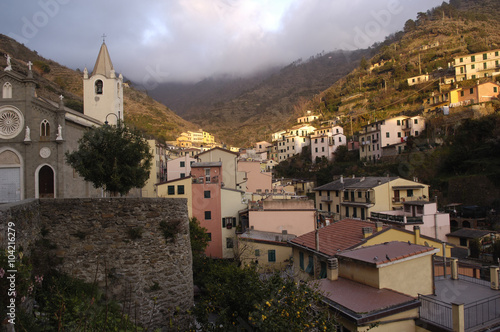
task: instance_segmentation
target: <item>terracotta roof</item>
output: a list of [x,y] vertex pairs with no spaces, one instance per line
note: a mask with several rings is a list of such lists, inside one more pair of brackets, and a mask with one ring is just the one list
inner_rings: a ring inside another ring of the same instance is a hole
[[317,191],[324,190],[330,191],[334,190],[353,189],[366,189],[373,188],[391,181],[398,179],[398,177],[361,177],[351,178],[347,177],[340,180],[340,179],[321,186],[313,189],[313,190]]
[[[365,221],[350,219],[343,219],[318,230],[319,236],[319,248],[321,253],[329,256],[333,256],[342,251],[353,247],[359,244],[363,239],[363,234],[362,229],[365,227],[372,227],[374,234],[376,230],[374,222]],[[290,241],[291,242],[310,249],[315,250],[316,246],[315,235],[315,231],[313,231],[302,235]],[[388,226],[384,226],[385,229]]]
[[388,289],[379,289],[350,280],[342,278],[337,278],[339,279],[334,281],[327,279],[321,279],[314,282],[318,287],[319,291],[323,292],[323,296],[330,301],[340,305],[353,313],[357,314],[358,318],[362,315],[368,314],[404,304],[415,302],[416,298]]
[[495,233],[496,232],[485,230],[480,230],[467,228],[463,228],[458,230],[451,233],[447,234],[447,236],[457,237],[473,239],[476,238],[480,238],[491,233]]
[[405,242],[393,241],[380,244],[359,248],[347,251],[339,254],[338,257],[342,259],[350,259],[359,261],[376,266],[400,260],[422,254],[431,254],[440,250],[433,247],[428,247]]

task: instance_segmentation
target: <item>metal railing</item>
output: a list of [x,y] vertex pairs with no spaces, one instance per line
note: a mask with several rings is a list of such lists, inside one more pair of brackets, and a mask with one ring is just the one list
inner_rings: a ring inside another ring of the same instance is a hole
[[[371,212],[371,217],[387,221],[403,223],[405,223],[405,217],[400,215],[393,215],[381,213]],[[406,224],[411,224],[422,223],[422,217],[406,217]]]
[[496,295],[491,297],[468,304],[464,305],[464,321],[466,330],[485,325],[495,320],[500,319],[500,295]]
[[419,309],[420,315],[420,319],[428,322],[443,328],[452,330],[453,326],[452,305],[432,298],[428,296],[422,295],[419,294],[419,299],[421,302],[421,306]]

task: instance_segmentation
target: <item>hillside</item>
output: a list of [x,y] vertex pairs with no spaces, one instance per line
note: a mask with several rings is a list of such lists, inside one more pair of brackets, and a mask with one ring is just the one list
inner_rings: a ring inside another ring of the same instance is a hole
[[319,93],[350,72],[358,65],[359,61],[369,51],[361,50],[354,52],[340,52],[322,53],[305,60],[300,59],[271,75],[252,88],[229,101],[221,102],[212,106],[208,111],[187,114],[186,118],[195,123],[199,124],[205,130],[214,133],[225,142],[241,146],[247,146],[259,140],[268,139],[271,133],[285,127],[297,114],[298,106]]
[[[422,114],[424,101],[439,91],[446,91],[457,86],[467,86],[476,84],[476,80],[464,81],[452,84],[443,84],[446,77],[455,75],[451,65],[455,56],[500,48],[500,2],[493,0],[451,0],[450,5],[446,3],[425,13],[418,13],[415,20],[407,20],[404,30],[387,37],[385,42],[372,46],[380,51],[370,58],[362,59],[360,66],[330,87],[320,93],[320,98],[311,99],[303,105],[302,111],[313,110],[324,115],[325,119],[340,119],[350,135],[354,134],[368,122],[399,114]],[[429,81],[421,84],[409,86],[407,82],[408,78],[426,73],[430,75]],[[350,130],[352,120],[352,133]]]
[[[82,73],[68,68],[48,59],[46,59],[7,36],[0,34],[0,65],[5,66],[5,54],[9,54],[12,59],[13,70],[27,74],[27,62],[32,61],[34,77],[37,82],[37,95],[56,101],[61,94],[65,97],[64,101],[66,106],[83,113],[83,88]],[[142,131],[147,135],[163,140],[173,140],[181,131],[197,129],[197,126],[181,118],[168,108],[142,92],[131,87],[124,90],[124,99],[125,121]]]

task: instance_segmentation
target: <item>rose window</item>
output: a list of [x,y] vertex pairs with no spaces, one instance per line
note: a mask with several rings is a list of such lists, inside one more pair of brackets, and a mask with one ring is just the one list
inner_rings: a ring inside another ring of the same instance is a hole
[[11,109],[0,110],[0,137],[5,139],[12,138],[16,136],[21,132],[23,124],[23,119],[21,113],[15,110]]

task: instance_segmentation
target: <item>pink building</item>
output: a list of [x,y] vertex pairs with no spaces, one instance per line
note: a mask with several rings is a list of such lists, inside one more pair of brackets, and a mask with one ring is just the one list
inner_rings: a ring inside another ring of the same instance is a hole
[[191,171],[191,165],[197,160],[188,155],[184,155],[184,156],[174,159],[167,161],[167,181],[183,178],[189,176]]
[[279,200],[265,199],[259,208],[249,210],[249,227],[259,231],[279,233],[285,231],[289,234],[294,234],[298,236],[315,230],[316,224],[316,211],[313,200],[303,200],[293,199]]
[[409,201],[405,202],[403,201],[403,209],[379,212],[371,212],[371,219],[375,221],[381,221],[392,226],[403,228],[409,231],[412,231],[414,226],[419,226],[422,235],[438,239],[445,242],[447,241],[447,236],[450,232],[450,219],[448,213],[442,213],[437,210],[437,205],[435,202],[421,201]]
[[210,257],[223,258],[222,235],[221,196],[222,162],[200,162],[191,165],[191,174],[193,178],[192,190],[193,192],[192,203],[193,217],[197,218],[201,226],[206,228],[210,237],[210,241],[206,249],[205,254]]
[[260,161],[246,161],[238,160],[238,172],[245,172],[246,184],[246,192],[257,193],[272,193],[272,174],[269,172],[264,172]]

